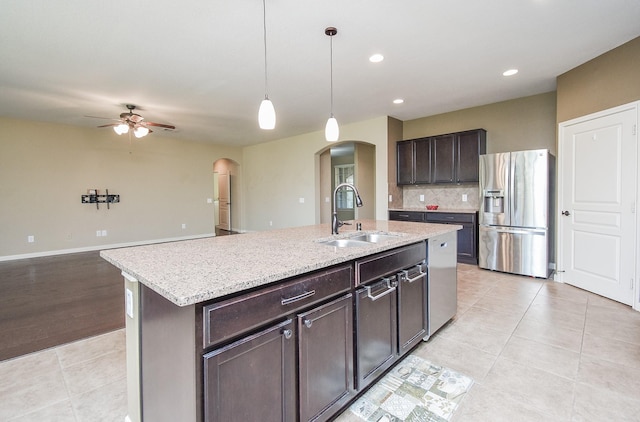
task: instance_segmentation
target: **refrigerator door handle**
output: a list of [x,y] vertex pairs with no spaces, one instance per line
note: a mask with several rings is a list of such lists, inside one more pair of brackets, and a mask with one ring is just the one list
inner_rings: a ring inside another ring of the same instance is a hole
[[542,235],[546,233],[546,229],[539,229],[535,228],[527,229],[502,228],[493,226],[483,226],[483,229],[487,230],[501,233],[520,234],[540,234]]

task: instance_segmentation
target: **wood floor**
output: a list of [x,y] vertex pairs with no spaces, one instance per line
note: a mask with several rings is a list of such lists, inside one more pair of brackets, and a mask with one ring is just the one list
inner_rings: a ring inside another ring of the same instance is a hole
[[122,277],[119,270],[101,258],[99,251],[0,262],[0,361],[124,327],[124,289]]

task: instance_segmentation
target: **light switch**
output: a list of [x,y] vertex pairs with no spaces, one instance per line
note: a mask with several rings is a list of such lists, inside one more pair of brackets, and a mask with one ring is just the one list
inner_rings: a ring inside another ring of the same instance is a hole
[[305,199],[302,197],[299,198],[299,203],[301,203],[301,204],[305,202]]

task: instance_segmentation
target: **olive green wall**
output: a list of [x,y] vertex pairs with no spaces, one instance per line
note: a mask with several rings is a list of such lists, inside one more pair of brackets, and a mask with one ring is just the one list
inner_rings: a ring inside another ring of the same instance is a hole
[[[213,162],[225,157],[241,163],[241,149],[217,146],[151,135],[141,139],[133,138],[130,144],[127,136],[118,136],[113,131],[20,120],[0,118],[0,260],[45,254],[104,248],[115,245],[132,244],[159,240],[195,237],[213,233],[214,213],[212,204],[207,203],[207,198],[213,198]],[[93,205],[81,203],[81,197],[89,188],[120,195],[121,202],[107,207],[102,203],[99,210]],[[107,237],[96,237],[96,230],[107,230]],[[35,236],[35,243],[26,242],[29,235]]]
[[557,77],[557,123],[561,122],[635,101],[640,100],[640,36]]
[[534,149],[548,149],[556,155],[556,92],[551,92],[542,94],[470,108],[442,114],[406,121],[403,126],[403,140],[480,128],[487,129],[487,153]]

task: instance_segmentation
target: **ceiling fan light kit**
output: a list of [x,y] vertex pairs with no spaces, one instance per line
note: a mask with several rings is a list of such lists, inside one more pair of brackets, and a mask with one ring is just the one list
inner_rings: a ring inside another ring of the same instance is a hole
[[[166,130],[174,130],[176,126],[147,121],[140,115],[133,112],[137,107],[131,104],[126,104],[126,106],[129,111],[128,113],[121,113],[119,119],[113,119],[119,122],[105,125],[98,126],[99,128],[106,127],[113,127],[113,130],[119,135],[127,134],[131,129],[136,138],[141,138],[152,132],[148,126],[152,126],[164,128]],[[104,117],[87,116],[85,117],[102,118]]]

